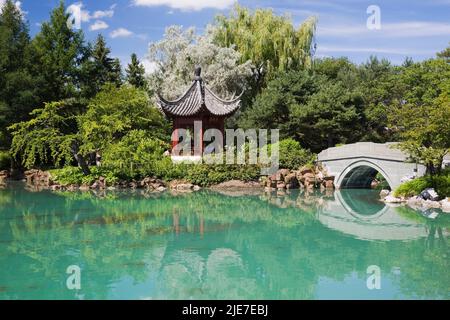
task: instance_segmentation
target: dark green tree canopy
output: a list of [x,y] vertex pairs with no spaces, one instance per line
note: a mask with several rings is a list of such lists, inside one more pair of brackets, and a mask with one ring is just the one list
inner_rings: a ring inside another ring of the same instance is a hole
[[34,75],[40,79],[40,92],[42,100],[46,102],[57,101],[76,96],[79,88],[79,67],[83,60],[87,58],[88,52],[84,42],[84,36],[82,31],[77,31],[70,29],[67,23],[70,15],[66,13],[66,8],[62,0],[58,7],[53,10],[51,14],[50,21],[43,23],[40,32],[33,41],[33,45],[35,53]]
[[340,81],[328,81],[326,76],[308,71],[284,73],[270,82],[265,90],[255,98],[253,105],[243,113],[239,123],[245,128],[279,128],[281,138],[293,138],[300,142],[302,146],[309,148],[314,152],[318,152],[325,148],[340,143],[355,142],[360,136],[360,123],[362,108],[362,98],[358,93],[349,89]]
[[7,0],[4,4],[0,13],[0,149],[5,147],[9,144],[10,138],[6,130],[9,125],[26,119],[35,105],[36,101],[35,91],[36,85],[35,80],[30,73],[30,67],[32,66],[31,55],[30,40],[28,27],[21,12],[11,0]]
[[142,63],[138,60],[137,56],[134,52],[131,56],[131,61],[126,70],[126,76],[127,82],[134,86],[138,88],[145,88],[146,86],[145,73],[145,69]]
[[120,87],[122,80],[122,73],[120,63],[118,59],[115,59],[110,56],[111,50],[107,46],[105,39],[101,34],[99,34],[93,47],[89,44],[88,51],[88,58],[82,63],[80,73],[81,84],[83,95],[84,97],[91,98],[97,94],[106,83],[113,83]]

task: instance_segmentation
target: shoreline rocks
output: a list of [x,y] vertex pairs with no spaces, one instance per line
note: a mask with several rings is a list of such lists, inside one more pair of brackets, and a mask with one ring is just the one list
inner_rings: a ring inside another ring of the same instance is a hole
[[[105,177],[100,177],[91,184],[75,185],[64,185],[55,181],[50,172],[35,169],[24,172],[25,179],[28,185],[33,186],[39,189],[48,189],[52,191],[78,191],[101,190],[130,189],[132,190],[143,189],[153,192],[163,192],[169,189],[175,192],[182,192],[199,191],[201,187],[183,180],[175,180],[167,183],[161,180],[151,177],[146,177],[140,180],[124,181],[120,181],[109,186]],[[282,192],[293,189],[300,189],[313,190],[318,187],[322,191],[335,189],[334,184],[334,177],[329,175],[319,168],[313,168],[304,166],[298,170],[281,169],[271,176],[267,177],[261,177],[259,182],[253,181],[248,182],[237,180],[232,180],[208,187],[209,189],[216,190],[251,189],[266,188],[264,189],[269,192],[275,191]],[[0,177],[0,181],[4,180],[3,176],[7,176],[4,171]]]
[[183,180],[174,180],[169,183],[169,187],[171,191],[177,192],[181,192],[181,193],[185,192],[189,192],[198,191],[202,188],[191,183],[187,182]]
[[335,178],[334,176],[330,176],[325,172],[318,168],[302,167],[301,169],[297,170],[280,169],[274,174],[266,178],[262,182],[263,187],[264,185],[266,191],[283,191],[293,189],[306,189],[311,190],[315,188],[319,188],[322,190],[335,190],[334,182]]
[[420,196],[415,196],[407,198],[401,197],[399,198],[394,196],[392,191],[387,190],[382,190],[380,193],[380,198],[382,202],[383,200],[386,204],[393,205],[405,205],[415,210],[425,211],[431,209],[438,209],[442,210],[442,212],[446,213],[450,213],[450,198],[448,197],[442,200],[434,200],[424,199]]
[[61,184],[53,180],[50,172],[33,169],[25,172],[25,180],[28,186],[34,187],[38,190],[46,189],[54,192],[61,191],[91,191],[125,189],[144,189],[151,192],[162,192],[168,189],[165,182],[159,179],[148,177],[138,181],[135,180],[131,181],[120,181],[112,185],[108,185],[105,177],[100,177],[91,184],[75,185],[77,184],[65,185]]
[[3,171],[0,171],[0,185],[2,185],[6,184],[6,180],[9,179],[10,176],[9,171],[5,170],[1,170]]
[[257,188],[261,188],[261,184],[257,182],[252,181],[248,182],[240,180],[231,180],[215,185],[212,186],[208,189],[242,189]]

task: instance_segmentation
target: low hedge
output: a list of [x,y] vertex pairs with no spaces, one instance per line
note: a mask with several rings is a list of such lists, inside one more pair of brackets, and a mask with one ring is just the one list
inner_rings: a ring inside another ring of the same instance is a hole
[[120,180],[130,181],[134,179],[140,179],[149,176],[158,178],[165,181],[180,180],[185,180],[189,182],[203,187],[212,185],[231,180],[256,181],[260,175],[260,169],[258,166],[242,165],[218,165],[196,164],[173,164],[169,157],[153,164],[151,168],[137,169],[131,175],[128,171],[124,171],[117,168],[99,167],[91,167],[91,174],[85,177],[79,167],[67,167],[50,171],[54,180],[63,185],[72,185],[91,184],[101,177],[105,178],[107,185],[113,185]]

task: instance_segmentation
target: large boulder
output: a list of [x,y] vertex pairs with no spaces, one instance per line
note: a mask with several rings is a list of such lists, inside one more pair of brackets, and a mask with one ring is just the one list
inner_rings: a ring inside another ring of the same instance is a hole
[[299,171],[299,173],[302,175],[306,175],[304,174],[310,173],[314,174],[313,170],[309,167],[306,166],[302,167]]
[[5,182],[9,177],[9,172],[5,170],[1,171],[0,172],[0,184],[6,183]]
[[385,200],[384,199],[388,196],[389,196],[390,192],[389,190],[383,189],[382,191],[381,189],[380,195],[379,195],[381,199]]
[[80,191],[85,192],[90,190],[90,186],[86,184],[84,184],[80,186],[79,189]]
[[436,191],[432,188],[427,188],[420,193],[419,197],[420,197],[424,200],[437,201],[439,200],[439,196]]
[[159,179],[150,177],[145,177],[145,178],[138,182],[138,184],[140,188],[144,188],[150,191],[155,191],[162,192],[159,190],[166,190],[166,186],[165,182]]
[[422,204],[424,200],[419,197],[412,197],[407,200],[407,205],[410,207],[415,209],[423,207],[422,206]]
[[278,190],[282,190],[286,189],[286,185],[283,181],[279,181],[277,184],[277,188]]
[[255,188],[259,188],[261,187],[260,183],[256,182],[249,182],[238,180],[231,180],[216,185],[211,188],[214,189],[236,189]]
[[286,169],[281,169],[279,170],[278,170],[276,174],[275,174],[277,182],[278,181],[284,181],[285,177],[290,174],[290,170]]
[[402,199],[394,197],[395,196],[389,195],[386,197],[385,197],[384,201],[387,203],[393,203],[393,204],[397,203],[401,203],[403,202]]
[[171,190],[179,192],[187,192],[199,190],[198,186],[195,186],[194,184],[181,180],[175,180],[171,182],[169,186]]
[[4,178],[5,179],[9,178],[9,171],[5,170],[1,170],[3,171],[0,171],[0,178]]
[[51,178],[51,174],[49,172],[33,169],[34,170],[29,170],[25,172],[25,176],[27,181],[27,184],[42,187],[50,187],[53,183],[53,182]]
[[442,211],[446,213],[450,213],[450,199],[448,198],[447,198],[441,201],[441,207]]
[[314,174],[312,173],[307,173],[303,175],[302,180],[303,178],[303,183],[306,188],[312,188],[314,187],[316,183],[316,179]]
[[297,178],[296,173],[291,173],[287,175],[286,175],[284,180],[287,189],[297,189],[299,186],[299,182]]
[[326,190],[327,189],[329,190],[334,189],[334,180],[324,180],[323,184]]
[[432,209],[430,208],[436,209],[441,208],[441,203],[437,201],[426,200],[422,202],[422,207],[426,209]]

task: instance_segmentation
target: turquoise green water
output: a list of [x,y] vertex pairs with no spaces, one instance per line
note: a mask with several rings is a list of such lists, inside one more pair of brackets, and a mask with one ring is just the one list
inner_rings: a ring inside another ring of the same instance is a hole
[[[377,200],[377,192],[366,190],[349,190],[323,195],[307,195],[297,192],[283,196],[221,194],[207,191],[181,195],[151,195],[131,192],[94,195],[77,193],[27,192],[22,185],[14,185],[0,191],[0,299],[424,299],[450,299],[449,214],[439,214],[435,220],[409,209],[388,207]],[[68,290],[66,269],[73,264],[81,268],[80,290]],[[369,276],[366,269],[372,265],[379,266],[381,289],[369,290],[366,283]]]

